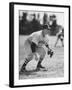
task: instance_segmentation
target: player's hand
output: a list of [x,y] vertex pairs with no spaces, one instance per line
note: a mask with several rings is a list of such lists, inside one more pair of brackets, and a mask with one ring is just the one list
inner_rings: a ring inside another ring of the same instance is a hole
[[48,56],[49,54],[51,58],[52,57],[54,53],[50,48],[48,51]]
[[54,53],[55,52],[51,51],[50,57],[52,57]]

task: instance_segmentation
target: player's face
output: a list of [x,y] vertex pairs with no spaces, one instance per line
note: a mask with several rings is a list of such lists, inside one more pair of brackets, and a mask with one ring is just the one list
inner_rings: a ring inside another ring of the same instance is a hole
[[48,30],[46,28],[44,31],[44,35],[47,35],[48,34]]

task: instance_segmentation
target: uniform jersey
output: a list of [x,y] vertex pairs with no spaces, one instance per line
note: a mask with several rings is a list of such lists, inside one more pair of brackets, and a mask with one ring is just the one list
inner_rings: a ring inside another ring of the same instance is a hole
[[43,38],[42,31],[43,30],[39,31],[38,31],[31,34],[28,38],[32,40],[31,41],[35,43],[37,46],[39,42],[39,41],[43,41],[48,42],[48,35],[47,35],[44,37]]

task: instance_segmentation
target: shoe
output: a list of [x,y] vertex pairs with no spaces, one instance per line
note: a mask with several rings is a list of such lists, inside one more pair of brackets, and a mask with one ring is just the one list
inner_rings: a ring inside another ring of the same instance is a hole
[[40,68],[46,68],[41,65],[39,67]]
[[38,65],[36,70],[38,71],[39,70],[44,69],[46,68],[41,65]]

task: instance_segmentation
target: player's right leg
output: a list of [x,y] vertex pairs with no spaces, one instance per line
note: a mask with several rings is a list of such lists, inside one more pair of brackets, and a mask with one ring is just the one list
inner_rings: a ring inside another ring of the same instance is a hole
[[20,73],[24,72],[25,70],[26,72],[26,66],[28,63],[29,62],[33,59],[33,53],[29,54],[27,58],[25,60],[21,68]]
[[46,54],[46,52],[43,47],[39,47],[36,51],[40,56],[37,66],[37,69],[35,70],[40,70],[38,69],[43,68],[44,70],[45,67],[41,65],[43,64],[41,64]]
[[27,54],[24,62],[21,68],[20,73],[25,71],[26,70],[26,66],[28,63],[29,62],[32,60],[33,56],[33,54],[31,48],[31,41],[28,39],[26,40],[24,45],[26,54]]

